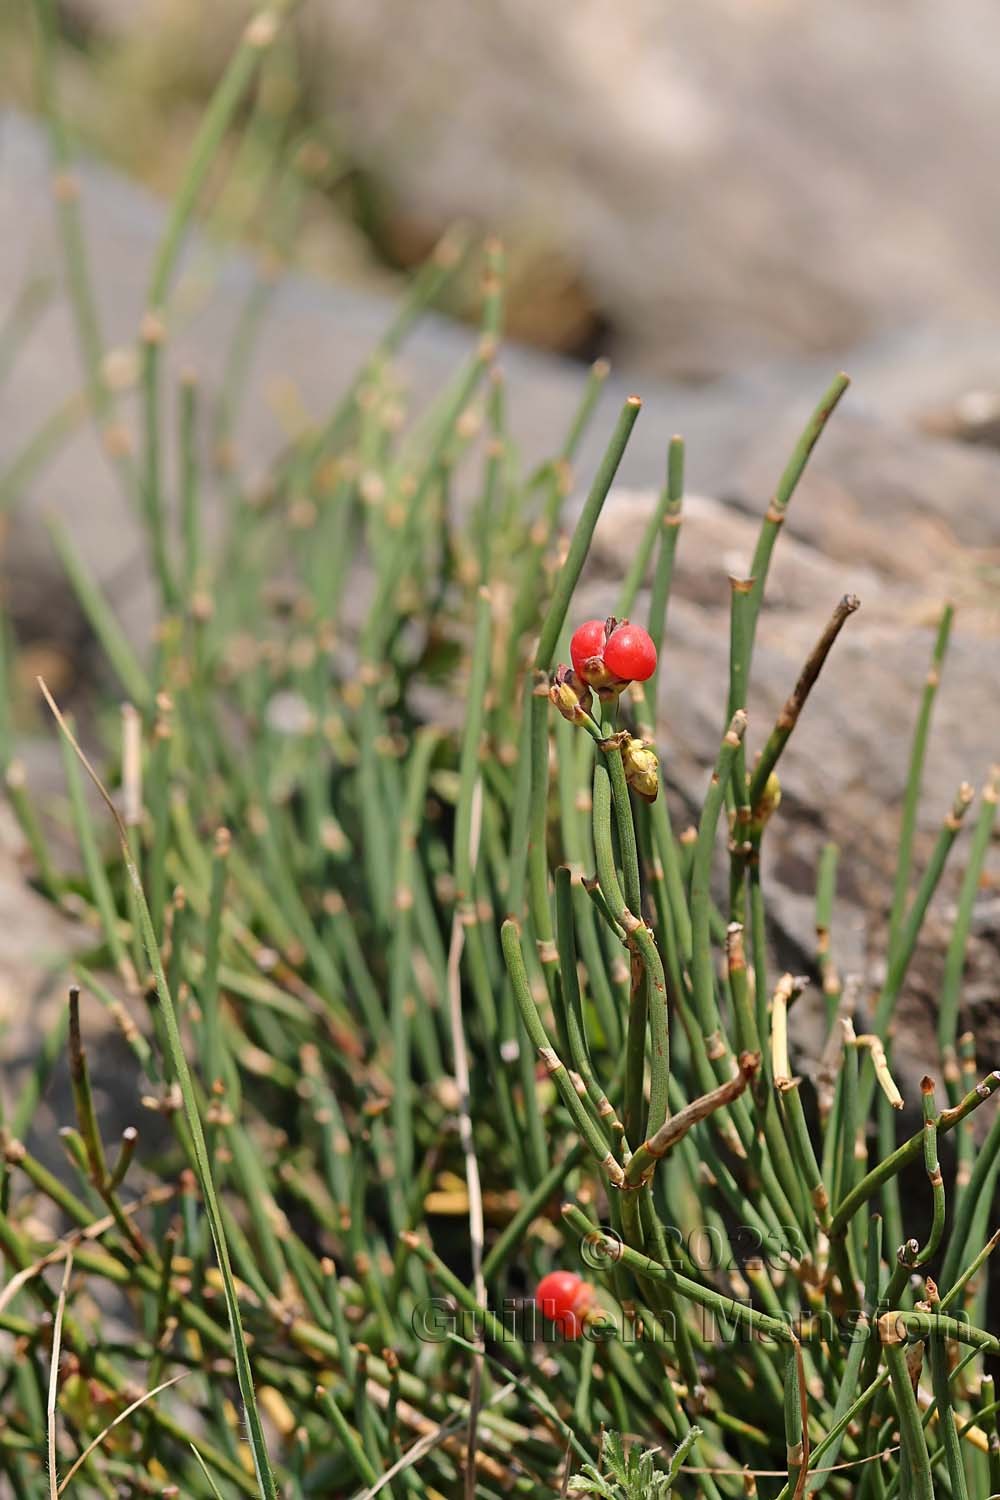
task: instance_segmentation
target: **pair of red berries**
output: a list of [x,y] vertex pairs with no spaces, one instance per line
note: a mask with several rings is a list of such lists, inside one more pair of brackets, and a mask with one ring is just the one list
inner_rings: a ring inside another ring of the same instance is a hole
[[567,1340],[576,1340],[580,1335],[592,1307],[595,1289],[574,1272],[557,1270],[549,1273],[541,1279],[536,1290],[535,1300],[545,1318],[552,1322]]
[[589,686],[599,687],[648,680],[656,669],[657,659],[656,647],[649,633],[639,625],[609,617],[605,620],[591,619],[578,627],[572,636],[570,650],[573,666],[579,678]]

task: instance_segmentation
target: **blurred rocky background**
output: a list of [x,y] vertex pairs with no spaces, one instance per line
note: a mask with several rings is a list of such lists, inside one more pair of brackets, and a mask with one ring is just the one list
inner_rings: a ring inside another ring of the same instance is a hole
[[[979,318],[1000,315],[996,258],[1000,211],[993,175],[1000,143],[999,16],[988,0],[893,0],[806,7],[793,0],[708,0],[696,6],[652,0],[558,0],[541,7],[524,0],[440,0],[418,7],[404,0],[302,0],[287,44],[270,71],[271,109],[320,128],[337,162],[329,201],[300,250],[307,263],[352,278],[412,264],[452,216],[468,216],[503,236],[514,255],[514,333],[530,342],[569,351],[599,349],[646,371],[700,379],[784,354],[840,348],[913,318]],[[248,14],[245,0],[64,0],[66,97],[84,141],[163,193],[174,185],[200,110]],[[17,7],[8,7],[2,75],[9,95],[30,103],[30,69]]]
[[[271,112],[319,130],[333,155],[332,179],[297,253],[307,265],[349,278],[377,277],[414,263],[449,219],[465,215],[503,236],[513,255],[512,331],[517,338],[570,352],[601,350],[645,371],[696,380],[788,353],[837,349],[913,318],[1000,316],[995,250],[1000,232],[1000,198],[993,187],[1000,130],[1000,17],[988,0],[894,0],[819,6],[788,0],[706,0],[697,6],[653,0],[557,0],[540,7],[527,0],[436,0],[416,7],[407,0],[304,0],[267,73]],[[176,184],[199,113],[249,13],[243,0],[62,0],[64,95],[80,135],[94,150],[165,194]],[[31,103],[30,39],[20,8],[8,6],[0,74],[8,97]]]
[[[811,892],[818,846],[833,835],[846,847],[837,943],[843,964],[875,977],[910,733],[940,604],[955,599],[959,616],[928,763],[925,841],[964,777],[978,785],[1000,752],[1000,201],[1000,14],[983,0],[806,6],[787,0],[707,0],[697,7],[654,0],[466,3],[462,0],[303,0],[265,72],[205,204],[210,226],[189,254],[168,350],[172,373],[194,364],[211,394],[262,258],[277,284],[234,439],[234,462],[259,473],[282,441],[290,410],[321,411],[344,385],[388,315],[389,301],[447,224],[459,217],[504,237],[511,268],[509,347],[504,353],[514,431],[530,458],[546,453],[574,407],[585,358],[610,353],[616,370],[606,409],[629,387],[647,401],[587,583],[595,608],[604,608],[627,561],[625,516],[646,514],[673,430],[688,437],[690,490],[665,677],[665,755],[679,816],[699,799],[718,727],[730,572],[745,570],[765,500],[801,423],[838,364],[855,384],[818,449],[778,549],[751,706],[757,744],[840,594],[862,596],[784,763],[785,811],[772,843],[781,957],[799,967],[811,948]],[[59,281],[45,145],[37,124],[30,28],[21,9],[0,12],[0,317],[37,278],[41,311],[0,395],[0,493],[10,502],[3,566],[26,686],[37,663],[67,684],[87,682],[87,637],[68,600],[39,515],[61,512],[130,631],[140,637],[150,618],[135,534],[90,430],[71,411],[80,382],[70,321],[46,289]],[[90,162],[80,174],[91,261],[109,345],[134,341],[153,249],[205,103],[250,12],[234,0],[63,0],[57,76],[65,111]],[[984,1059],[1000,1036],[997,973],[1000,891],[995,851],[977,909],[966,1015],[981,1033]],[[445,319],[430,320],[402,360],[416,396],[439,387],[466,336]],[[925,951],[907,990],[900,1052],[925,1067],[938,957]],[[310,152],[302,222],[291,244],[279,244],[273,216],[279,165],[296,141]],[[6,1013],[41,948],[29,923],[5,922]],[[20,482],[17,467],[34,432],[68,402],[68,441]],[[476,284],[460,279],[446,310],[460,321],[474,314]],[[25,745],[44,776],[47,737],[26,708]],[[939,901],[938,932],[946,932],[954,880]],[[8,849],[0,876],[12,890],[17,854]]]

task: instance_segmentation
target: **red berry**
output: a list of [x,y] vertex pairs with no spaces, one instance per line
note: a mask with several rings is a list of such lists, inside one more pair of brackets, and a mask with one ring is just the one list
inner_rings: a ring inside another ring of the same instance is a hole
[[577,673],[582,675],[585,663],[593,658],[602,656],[605,643],[605,620],[592,619],[579,626],[573,634],[570,645],[570,652],[573,665]]
[[613,630],[604,648],[604,662],[608,670],[623,681],[644,681],[651,677],[656,668],[657,654],[652,638],[643,627],[624,621]]
[[575,1273],[567,1271],[553,1271],[544,1276],[537,1286],[535,1299],[544,1316],[554,1324],[567,1339],[574,1340],[580,1336],[583,1318],[590,1306],[593,1296],[593,1287]]

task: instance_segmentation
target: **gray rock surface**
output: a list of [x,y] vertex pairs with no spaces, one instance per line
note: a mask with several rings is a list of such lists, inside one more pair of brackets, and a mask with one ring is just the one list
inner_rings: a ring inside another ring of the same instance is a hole
[[[549,244],[576,266],[632,363],[651,373],[714,374],[804,350],[837,349],[917,317],[1000,318],[995,256],[1000,227],[994,168],[1000,150],[999,15],[991,0],[845,0],[826,6],[787,0],[702,0],[702,4],[596,0],[496,0],[481,6],[462,0],[302,0],[295,23],[303,35],[309,104],[316,117],[328,116],[349,154],[387,184],[399,210],[426,224],[465,214],[519,242]],[[188,0],[65,0],[116,35],[173,38],[186,23],[192,47],[206,45],[206,12]],[[229,3],[234,36],[247,7]]]
[[[945,597],[959,602],[959,617],[928,760],[922,849],[963,777],[980,784],[990,761],[1000,757],[1000,509],[1000,453],[930,433],[972,388],[1000,389],[1000,327],[916,327],[857,348],[847,360],[856,382],[818,448],[776,552],[751,697],[751,744],[760,745],[810,646],[843,592],[859,593],[863,610],[849,622],[783,763],[785,803],[772,831],[768,860],[781,958],[798,965],[811,950],[811,893],[818,847],[829,836],[843,843],[842,899],[834,938],[841,964],[873,976],[881,939],[875,918],[886,903],[909,737],[926,666],[934,619]],[[666,777],[680,803],[699,801],[721,724],[720,684],[727,639],[728,573],[746,570],[763,507],[799,428],[832,371],[826,358],[788,361],[695,390],[641,380],[645,405],[585,583],[588,609],[609,606],[660,474],[670,433],[688,437],[690,491],[669,628],[663,706]],[[24,619],[58,619],[66,600],[39,517],[48,508],[62,515],[132,632],[141,640],[151,618],[136,528],[90,431],[84,429],[23,489],[5,549],[12,608]],[[245,471],[262,474],[284,436],[273,410],[275,376],[293,382],[308,410],[319,413],[337,396],[389,316],[387,304],[299,278],[281,283],[255,361],[236,453]],[[109,342],[126,345],[136,335],[148,269],[163,215],[159,204],[107,171],[87,166],[81,178],[92,265]],[[30,124],[9,115],[0,122],[0,219],[18,230],[0,239],[0,307],[10,302],[28,269],[57,265],[43,147]],[[41,322],[2,393],[0,473],[44,419],[79,384],[72,333],[64,307],[54,306]],[[213,295],[198,302],[191,277],[167,344],[170,374],[194,364],[211,394],[254,270],[249,260],[228,252],[218,262]],[[564,362],[512,348],[504,351],[512,428],[529,461],[548,452],[578,399],[582,372]],[[424,400],[439,387],[470,340],[467,332],[431,317],[409,344],[400,365],[412,390]],[[974,978],[985,1061],[997,1027],[997,902],[985,891]],[[901,1008],[917,1071],[934,1064],[927,1024],[936,982],[934,954],[924,953]],[[584,481],[626,385],[614,379],[578,472]],[[206,251],[194,244],[188,268],[204,267]],[[931,928],[947,919],[948,883]],[[994,850],[990,890],[998,879]]]

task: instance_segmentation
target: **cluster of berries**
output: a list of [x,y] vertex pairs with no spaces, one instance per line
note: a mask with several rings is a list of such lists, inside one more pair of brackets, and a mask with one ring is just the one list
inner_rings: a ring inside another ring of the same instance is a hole
[[646,681],[652,676],[657,664],[657,652],[652,638],[644,628],[612,616],[603,621],[597,619],[589,620],[577,628],[571,639],[570,652],[574,669],[582,681],[597,692],[599,697],[614,697],[631,681]]
[[[570,643],[572,666],[559,665],[550,682],[549,695],[554,705],[569,722],[582,724],[590,720],[594,693],[602,701],[615,700],[631,681],[648,681],[657,667],[656,646],[644,627],[611,616],[605,620],[588,620],[576,629]],[[636,793],[651,803],[657,796],[659,763],[655,751],[642,741],[626,733],[617,736],[628,782]]]
[[544,1317],[551,1321],[567,1340],[577,1340],[594,1310],[594,1287],[574,1272],[556,1270],[542,1277],[536,1290],[535,1300]]

